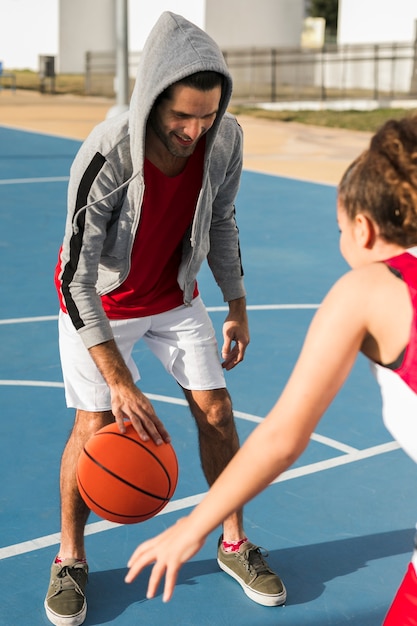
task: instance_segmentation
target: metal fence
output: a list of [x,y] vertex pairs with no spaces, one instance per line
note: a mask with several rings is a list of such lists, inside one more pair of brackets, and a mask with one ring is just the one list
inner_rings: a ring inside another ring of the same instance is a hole
[[[223,51],[225,59],[234,80],[234,102],[271,102],[301,100],[364,99],[384,100],[417,98],[417,42],[405,43],[388,43],[368,45],[329,45],[317,50],[306,50],[299,48],[279,48],[227,49]],[[113,53],[86,53],[86,94],[113,96],[115,92],[115,58]],[[129,75],[133,84],[140,53],[129,53]]]

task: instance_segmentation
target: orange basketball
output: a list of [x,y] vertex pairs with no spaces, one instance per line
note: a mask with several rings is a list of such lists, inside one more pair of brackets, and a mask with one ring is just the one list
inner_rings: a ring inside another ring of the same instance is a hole
[[125,524],[141,522],[153,517],[164,508],[174,494],[178,477],[178,465],[176,455],[172,445],[164,443],[158,447],[152,440],[145,442],[141,440],[130,422],[126,422],[126,434],[121,433],[116,423],[111,424],[101,429],[88,440],[79,458],[77,469],[77,482],[80,493],[88,507],[101,517],[110,521]]

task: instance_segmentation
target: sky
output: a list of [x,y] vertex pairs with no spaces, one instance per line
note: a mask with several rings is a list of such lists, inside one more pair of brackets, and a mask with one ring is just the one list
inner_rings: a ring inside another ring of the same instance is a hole
[[[5,69],[39,69],[39,55],[58,55],[58,12],[59,0],[0,0],[0,61]],[[129,0],[129,46],[132,51],[140,51],[147,35],[161,13],[167,9],[181,14],[200,26],[203,25],[204,2],[200,0],[150,0],[146,2],[142,0]],[[146,19],[136,19],[139,13],[143,13],[143,6],[146,6]],[[131,28],[134,22],[135,29]]]

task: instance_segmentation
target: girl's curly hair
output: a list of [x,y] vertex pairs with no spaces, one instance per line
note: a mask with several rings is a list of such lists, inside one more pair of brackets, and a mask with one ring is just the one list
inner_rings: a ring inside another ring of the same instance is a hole
[[406,247],[417,245],[417,116],[412,116],[397,120],[388,120],[372,137],[369,148],[360,155],[349,167],[343,176],[338,188],[339,198],[350,219],[354,218],[356,214],[363,213],[373,219],[379,228],[381,236],[387,241]]

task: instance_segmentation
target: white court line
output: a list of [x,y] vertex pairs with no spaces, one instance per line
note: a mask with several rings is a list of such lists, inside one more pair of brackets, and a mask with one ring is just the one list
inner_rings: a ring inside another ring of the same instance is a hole
[[[336,440],[312,432],[310,439],[329,447],[336,449],[346,454],[354,453],[359,450]],[[63,388],[64,384],[60,382],[24,380],[0,380],[0,386],[19,386],[42,387]],[[184,406],[189,406],[185,399],[159,395],[157,394],[144,393],[151,401],[157,401]],[[245,420],[260,423],[264,418],[234,410],[234,416]]]
[[[359,450],[353,453],[288,470],[270,484],[274,484],[324,471],[332,468],[370,458],[396,450],[401,446],[396,442],[389,442],[363,450]],[[55,533],[27,541],[0,548],[0,560],[59,544],[60,540],[60,533]],[[206,492],[169,502],[167,506],[158,515],[158,516],[196,506],[203,498]],[[100,521],[86,525],[85,535],[91,535],[106,531],[121,525],[106,521]]]
[[[63,388],[64,384],[60,382],[25,380],[0,380],[0,386],[20,386],[43,387]],[[352,453],[357,453],[357,449],[330,438],[313,433],[310,438],[319,443],[339,450],[347,454]],[[186,399],[148,393],[144,393],[151,401],[158,401],[170,404],[188,406]],[[260,423],[264,418],[235,410],[234,411],[234,416],[251,422]]]
[[[367,458],[399,449],[399,445],[395,442],[391,442],[363,450],[359,450],[329,438],[313,433],[311,439],[340,450],[344,455],[298,468],[291,469],[284,473],[272,483],[282,482]],[[58,544],[60,540],[60,533],[55,533],[43,537],[0,548],[0,560],[4,559]],[[172,501],[157,515],[161,515],[195,506],[201,501],[205,493],[195,495]],[[62,388],[63,382],[16,380],[0,380],[0,385],[7,386],[32,386]],[[314,304],[298,305],[287,304],[289,305],[249,305],[248,310],[313,309],[319,306]],[[105,531],[120,526],[103,520],[86,526],[85,534],[90,535]],[[18,318],[6,320],[0,320],[0,324],[8,324],[56,320],[58,316],[43,316],[39,317]],[[163,396],[156,394],[145,394],[151,400],[186,406],[186,399]],[[235,416],[250,421],[258,423],[264,418],[246,413],[234,411]],[[208,307],[209,312],[228,311],[228,306],[222,307]]]
[[0,320],[0,325],[15,324],[23,323],[40,322],[57,320],[59,316],[55,315],[50,316],[31,317],[17,318],[13,318]]
[[[338,441],[312,432],[310,439],[327,446],[334,448],[343,452],[347,454],[357,452],[356,448],[349,446]],[[254,422],[259,423],[265,418],[234,410],[234,415],[243,419]]]
[[[247,305],[247,310],[254,311],[277,310],[301,310],[316,309],[321,305],[317,304],[268,304],[266,305]],[[58,320],[58,315],[51,315],[49,316],[28,317],[18,318],[0,319],[0,325],[39,322]],[[208,312],[229,312],[229,306],[217,306],[215,307],[206,307]]]
[[[4,379],[0,381],[0,386],[19,386],[44,387],[63,388],[64,384],[61,382],[26,380],[10,380]],[[315,441],[322,444],[339,450],[347,454],[356,452],[357,449],[336,440],[320,435],[313,433],[310,438]],[[184,406],[189,406],[185,399],[148,393],[144,393],[151,401],[157,401]],[[234,410],[234,415],[239,418],[257,423],[261,422],[264,417],[261,417]]]
[[67,182],[70,178],[67,176],[62,176],[58,177],[31,178],[7,179],[0,180],[0,185],[6,185],[27,184],[47,183],[56,182]]
[[[271,304],[269,305],[247,305],[246,309],[251,311],[274,310],[298,310],[315,309],[319,308],[320,304]],[[210,312],[217,312],[224,311],[229,312],[229,306],[218,306],[216,307],[205,307]]]

